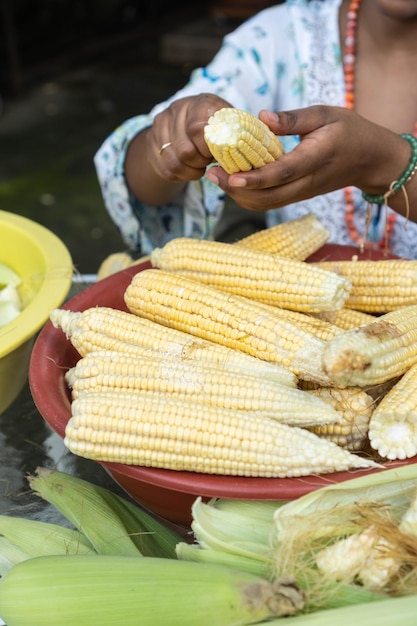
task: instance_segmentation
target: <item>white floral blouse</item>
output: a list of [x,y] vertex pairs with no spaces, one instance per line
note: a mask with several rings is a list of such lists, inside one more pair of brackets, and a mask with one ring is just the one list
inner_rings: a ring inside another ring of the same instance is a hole
[[[341,0],[289,0],[260,12],[225,37],[221,49],[207,67],[194,70],[187,85],[169,100],[154,107],[149,114],[136,116],[126,121],[107,138],[95,156],[95,164],[106,208],[120,231],[123,240],[130,249],[145,254],[175,237],[184,235],[199,238],[212,238],[214,229],[222,214],[225,200],[224,193],[204,177],[200,181],[189,183],[183,195],[167,206],[149,206],[140,202],[129,192],[124,175],[124,161],[128,144],[137,133],[152,124],[152,118],[174,99],[203,92],[210,92],[218,94],[235,106],[249,111],[257,115],[260,109],[281,110],[300,108],[319,103],[344,106],[345,96],[338,21],[338,13]],[[345,220],[345,203],[343,189],[334,192],[268,212],[265,219],[268,226],[311,212],[315,213],[330,229],[332,243],[352,244]],[[417,259],[417,225],[397,216],[391,240],[391,249],[395,254]],[[366,205],[359,190],[354,189],[357,231],[364,232]],[[382,239],[385,222],[383,218],[372,224],[369,238]],[[297,137],[282,137],[286,151],[292,150],[297,141]]]

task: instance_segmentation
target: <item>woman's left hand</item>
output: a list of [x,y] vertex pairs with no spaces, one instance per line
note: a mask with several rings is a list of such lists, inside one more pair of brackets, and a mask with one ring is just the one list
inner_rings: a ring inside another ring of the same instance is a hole
[[324,194],[349,185],[354,185],[371,194],[385,193],[392,179],[406,167],[409,156],[409,146],[399,135],[369,121],[352,111],[343,108],[318,105],[303,109],[277,113],[262,110],[258,116],[277,136],[298,135],[301,141],[294,149],[277,160],[258,169],[229,175],[219,166],[211,167],[206,174],[208,179],[217,184],[242,207],[252,210],[263,211]]

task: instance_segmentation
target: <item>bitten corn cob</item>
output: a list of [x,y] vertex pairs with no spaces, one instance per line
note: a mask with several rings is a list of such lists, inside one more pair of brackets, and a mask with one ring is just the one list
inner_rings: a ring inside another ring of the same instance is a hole
[[170,398],[167,394],[147,392],[135,395],[135,403],[125,393],[98,392],[82,395],[72,403],[72,415],[66,427],[64,443],[74,454],[95,460],[156,467],[174,470],[237,476],[268,477],[291,477],[358,468],[368,468],[379,467],[372,461],[359,457],[308,431],[294,426],[289,426],[270,419],[247,414],[243,420],[240,412],[206,405],[202,411],[198,400]]
[[399,309],[417,303],[417,260],[393,259],[384,259],[379,261],[365,260],[337,261],[327,261],[314,264],[315,266],[332,271],[348,279],[353,285],[345,305],[347,308],[351,308],[365,312],[379,314]]
[[153,266],[168,271],[173,271],[222,290],[283,308],[304,312],[317,312],[325,310],[336,310],[342,308],[349,294],[351,286],[350,281],[331,272],[327,272],[305,262],[281,257],[257,250],[221,242],[199,240],[184,237],[171,240],[162,248],[155,248],[151,254],[151,262]]
[[171,272],[150,269],[140,272],[133,277],[125,292],[125,301],[128,308],[137,315],[147,318],[164,325],[185,331],[191,334],[252,355],[269,362],[280,364],[301,378],[325,385],[330,381],[322,370],[321,363],[325,342],[292,322],[269,313],[264,307],[251,300],[227,293]]
[[383,398],[375,410],[371,418],[369,428],[369,438],[371,447],[375,449],[381,457],[391,459],[405,459],[417,455],[417,366],[415,363]]
[[330,234],[328,230],[314,214],[310,213],[296,219],[281,223],[277,225],[254,233],[244,238],[237,241],[235,245],[243,246],[302,261],[324,245],[329,238]]
[[382,315],[369,324],[353,329],[345,331],[327,342],[324,349],[322,363],[325,371],[333,383],[340,386],[364,386],[382,383],[405,373],[417,360],[417,304]]
[[66,375],[74,399],[85,393],[108,391],[122,392],[130,395],[133,405],[135,401],[135,394],[144,391],[157,391],[179,399],[192,398],[199,401],[202,406],[209,405],[221,408],[228,408],[242,411],[242,420],[248,411],[261,416],[267,416],[286,424],[302,426],[314,426],[342,422],[342,415],[334,408],[319,398],[297,388],[291,388],[260,377],[223,368],[219,365],[203,364],[182,361],[178,359],[168,358],[164,355],[143,358],[139,361],[133,356],[107,352],[94,352],[80,360]]
[[294,387],[297,381],[295,376],[287,369],[276,364],[268,363],[252,356],[193,336],[188,333],[173,329],[127,312],[107,307],[92,307],[82,312],[76,312],[63,309],[56,309],[51,312],[50,317],[52,324],[63,331],[81,356],[97,350],[106,350],[135,355],[137,359],[155,352],[191,361],[218,363],[225,367],[237,368],[244,373],[249,372]]
[[240,171],[247,171],[253,168],[258,168],[277,159],[285,153],[280,141],[266,125],[253,115],[239,109],[226,107],[215,112],[209,119],[204,129],[204,137],[210,151],[216,160],[229,174]]

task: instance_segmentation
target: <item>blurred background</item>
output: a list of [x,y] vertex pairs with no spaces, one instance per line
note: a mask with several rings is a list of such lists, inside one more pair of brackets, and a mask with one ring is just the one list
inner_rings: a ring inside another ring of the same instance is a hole
[[175,1],[163,0],[0,0],[0,192],[0,208],[26,216],[48,227],[63,240],[71,252],[76,270],[81,273],[95,273],[105,256],[124,248],[118,232],[105,211],[93,164],[94,154],[105,138],[122,121],[139,113],[143,113],[185,84],[192,69],[208,62],[220,46],[223,36],[253,14],[275,3],[264,0]]

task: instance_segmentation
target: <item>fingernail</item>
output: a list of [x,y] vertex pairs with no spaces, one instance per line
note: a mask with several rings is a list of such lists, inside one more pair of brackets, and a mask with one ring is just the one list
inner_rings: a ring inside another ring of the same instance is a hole
[[245,187],[247,184],[247,182],[245,178],[237,176],[233,176],[230,180],[229,182],[231,186],[236,187]]
[[210,171],[206,173],[206,177],[209,181],[218,186],[219,184],[219,178]]

